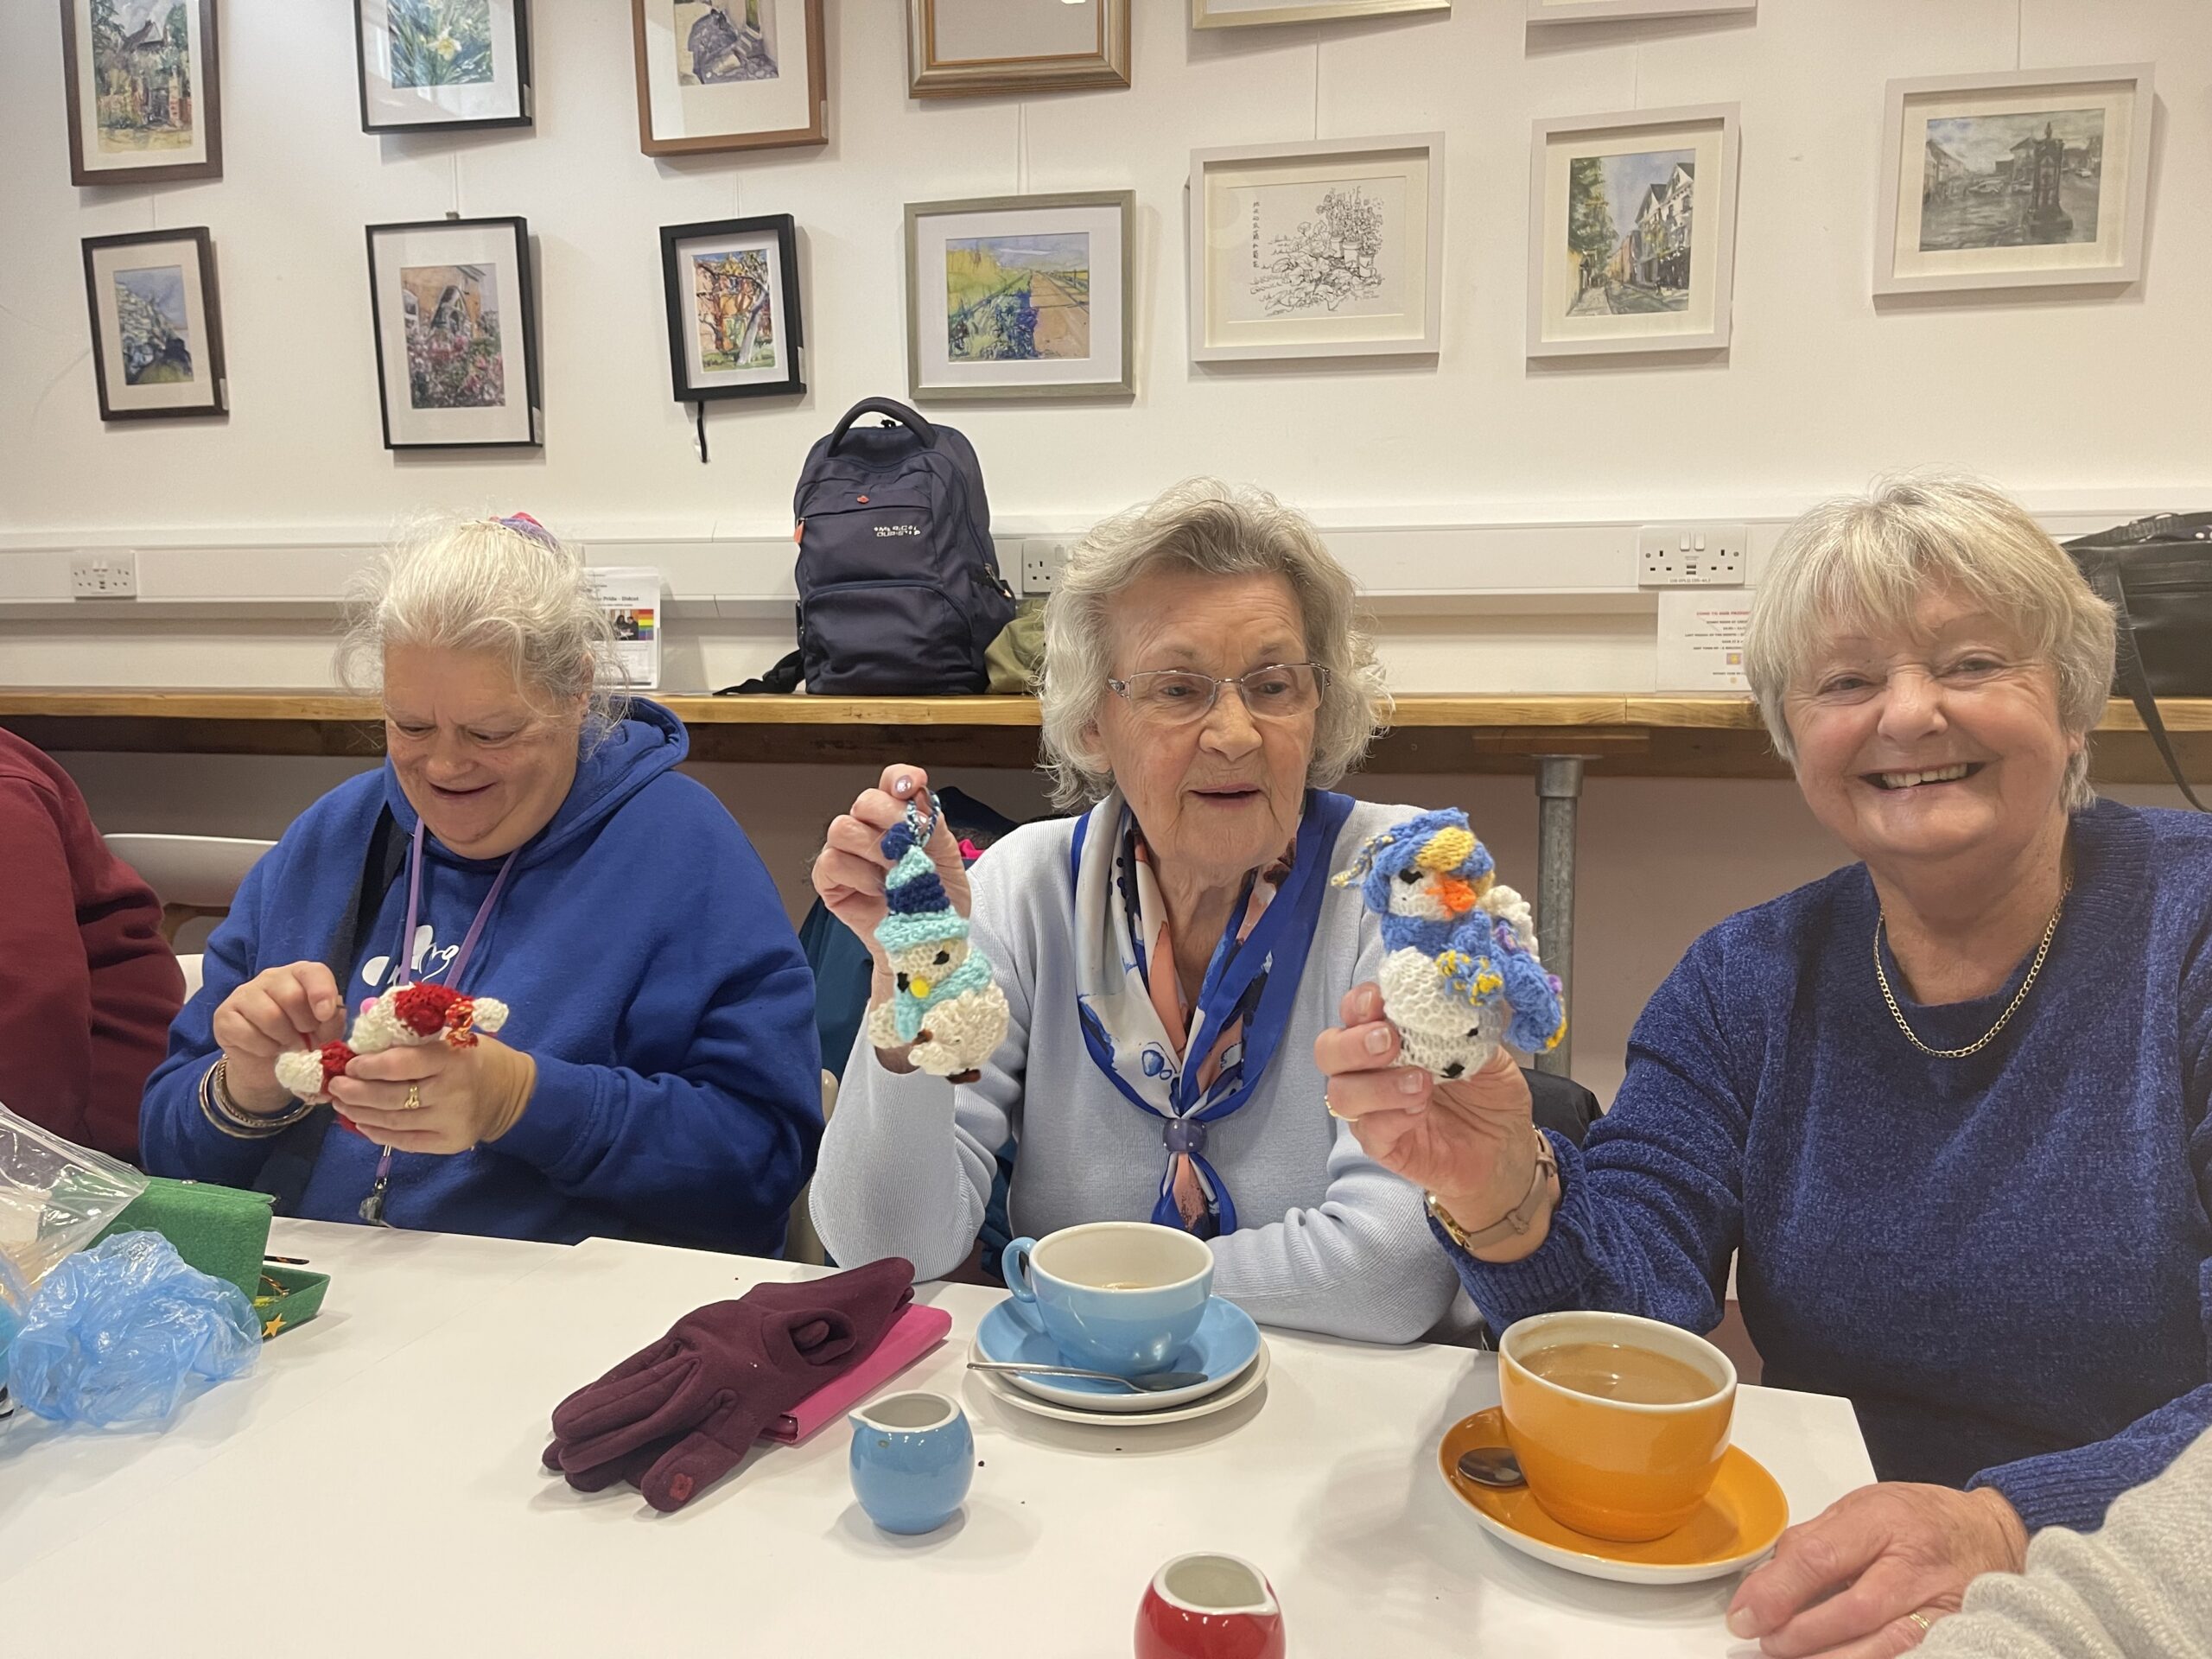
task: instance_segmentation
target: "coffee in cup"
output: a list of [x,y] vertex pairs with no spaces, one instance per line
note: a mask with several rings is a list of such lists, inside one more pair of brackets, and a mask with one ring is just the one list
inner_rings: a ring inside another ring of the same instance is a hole
[[1685,1523],[1710,1489],[1728,1443],[1737,1382],[1733,1363],[1714,1345],[1680,1328],[1624,1313],[1568,1312],[1524,1319],[1510,1326],[1499,1345],[1501,1405],[1508,1437],[1535,1502],[1561,1524],[1596,1537],[1640,1542],[1661,1537]]
[[1210,1299],[1214,1257],[1205,1243],[1187,1233],[1148,1223],[1104,1222],[1059,1230],[1041,1239],[1017,1238],[1002,1251],[1001,1265],[1016,1316],[1050,1338],[1072,1364],[1131,1377],[1166,1370],[1194,1335]]

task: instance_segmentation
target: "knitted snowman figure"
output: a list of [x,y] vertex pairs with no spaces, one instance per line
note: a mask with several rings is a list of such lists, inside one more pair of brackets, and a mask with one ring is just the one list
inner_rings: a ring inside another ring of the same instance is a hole
[[328,1101],[327,1084],[353,1058],[401,1046],[419,1046],[441,1039],[456,1049],[474,1046],[478,1033],[496,1033],[508,1019],[508,1006],[494,999],[461,995],[442,984],[418,982],[389,988],[361,1008],[346,1040],[281,1054],[273,1065],[277,1081],[304,1103],[317,1104]]
[[1364,902],[1379,917],[1387,954],[1377,975],[1386,1016],[1400,1031],[1402,1060],[1447,1080],[1468,1075],[1487,1064],[1502,1041],[1534,1053],[1554,1047],[1567,1029],[1559,983],[1541,966],[1529,908],[1516,891],[1494,880],[1494,861],[1455,808],[1420,815],[1372,838],[1335,883],[1359,880]]
[[918,804],[908,808],[907,820],[887,831],[879,847],[893,863],[886,878],[887,916],[874,931],[895,977],[895,995],[870,1012],[868,1028],[871,1042],[880,1049],[912,1046],[911,1058],[922,1070],[960,1084],[977,1079],[980,1064],[1006,1039],[1009,1007],[986,957],[973,949],[968,920],[955,910],[925,849],[936,823],[924,820]]

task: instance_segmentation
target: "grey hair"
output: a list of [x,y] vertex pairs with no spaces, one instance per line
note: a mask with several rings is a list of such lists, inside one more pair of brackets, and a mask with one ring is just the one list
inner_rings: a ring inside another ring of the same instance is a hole
[[1279,574],[1297,598],[1310,658],[1326,670],[1306,779],[1313,787],[1331,787],[1359,763],[1391,705],[1370,635],[1359,625],[1355,584],[1306,518],[1258,487],[1193,477],[1095,527],[1069,557],[1045,613],[1045,651],[1039,680],[1045,760],[1056,804],[1071,809],[1103,797],[1114,781],[1103,760],[1087,750],[1084,735],[1096,721],[1113,668],[1113,602],[1141,578],[1165,566],[1221,576]]
[[[2011,623],[2056,678],[2059,722],[2069,737],[2087,737],[2105,710],[2114,670],[2115,617],[2048,533],[2017,503],[1989,484],[1963,474],[1923,472],[1878,478],[1867,495],[1827,500],[1798,518],[1784,531],[1754,598],[1745,649],[1745,670],[1776,749],[1794,766],[1796,757],[1785,701],[1838,626],[1908,631],[1917,604],[1931,589],[1949,588]],[[2070,760],[2063,781],[2063,806],[2070,812],[2094,800],[2086,744]]]
[[584,698],[586,732],[598,734],[622,717],[626,700],[602,684],[602,671],[616,662],[612,620],[587,575],[581,556],[541,529],[501,519],[444,519],[415,526],[372,559],[349,587],[337,664],[340,683],[359,691],[380,686],[384,652],[395,645],[486,652],[505,663],[525,701],[543,709],[564,709]]

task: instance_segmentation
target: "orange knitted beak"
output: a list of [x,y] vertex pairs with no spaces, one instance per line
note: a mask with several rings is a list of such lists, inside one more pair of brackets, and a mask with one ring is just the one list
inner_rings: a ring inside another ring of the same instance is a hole
[[1434,890],[1440,903],[1449,914],[1455,917],[1464,915],[1475,907],[1478,897],[1475,888],[1463,879],[1454,876],[1440,876],[1435,879]]

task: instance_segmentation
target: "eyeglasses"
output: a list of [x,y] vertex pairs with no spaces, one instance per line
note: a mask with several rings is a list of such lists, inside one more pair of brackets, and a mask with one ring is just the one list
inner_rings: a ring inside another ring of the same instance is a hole
[[1154,671],[1106,681],[1109,688],[1127,700],[1136,715],[1157,726],[1179,726],[1203,719],[1214,707],[1224,688],[1236,687],[1248,712],[1256,719],[1280,720],[1294,718],[1316,709],[1329,673],[1321,664],[1306,662],[1267,665],[1237,677],[1217,678],[1192,671]]

